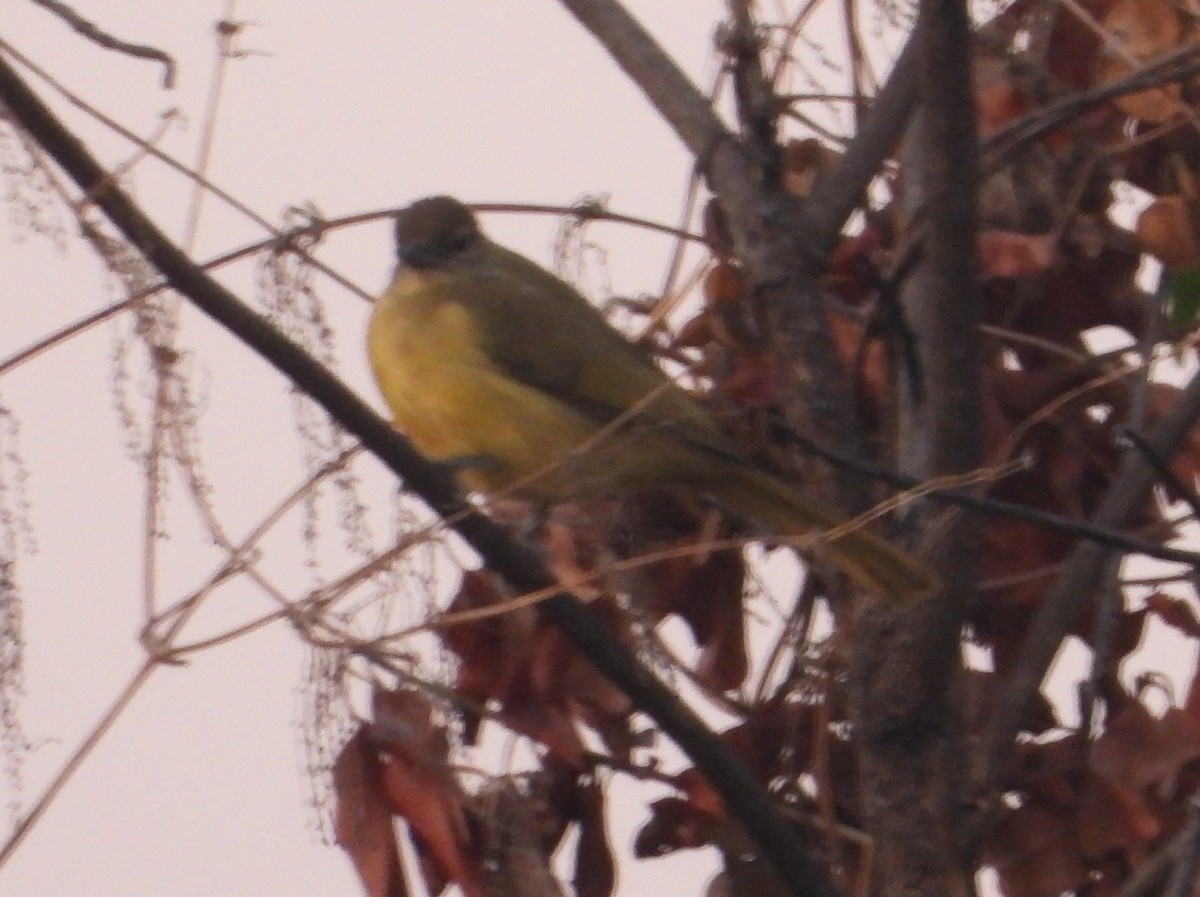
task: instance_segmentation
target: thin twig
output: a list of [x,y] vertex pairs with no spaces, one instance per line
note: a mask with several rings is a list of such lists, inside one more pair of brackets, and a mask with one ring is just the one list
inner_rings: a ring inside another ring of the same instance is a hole
[[[990,801],[1031,702],[1038,694],[1043,678],[1067,631],[1093,596],[1110,549],[1086,541],[1075,548],[1053,588],[1048,592],[1030,625],[1006,685],[987,724],[974,762],[977,792],[988,807],[971,822],[971,839],[980,837],[989,821],[992,807]],[[1120,471],[1114,479],[1091,522],[1105,529],[1118,529],[1145,504],[1157,478],[1152,467],[1140,456],[1128,452]],[[1200,376],[1195,376],[1181,392],[1176,402],[1159,420],[1147,438],[1157,456],[1172,458],[1200,416]]]
[[[500,526],[469,510],[451,473],[421,457],[391,426],[321,364],[202,271],[147,218],[75,136],[67,131],[4,59],[0,57],[0,98],[13,116],[129,239],[180,293],[264,358],[354,435],[442,516],[467,512],[455,529],[477,550],[485,563],[521,591],[535,591],[553,583],[540,557],[530,546],[515,542]],[[542,612],[574,646],[681,746],[719,792],[732,813],[751,832],[764,854],[799,896],[818,897],[835,893],[823,869],[809,854],[800,835],[783,819],[775,802],[747,768],[697,715],[654,675],[591,612],[570,595],[560,594],[544,602]]]
[[5,865],[28,835],[38,823],[90,754],[102,740],[160,664],[155,659],[147,659],[134,674],[90,732],[76,748],[63,766],[23,817],[19,821],[8,838],[0,849],[0,870]]
[[96,25],[83,17],[66,4],[55,0],[31,0],[36,4],[46,9],[60,18],[81,35],[100,46],[131,56],[160,62],[164,65],[163,88],[170,89],[174,88],[176,65],[174,59],[163,51],[153,47],[126,42],[102,30]]
[[1189,44],[1159,60],[1115,81],[1072,94],[1037,109],[1011,122],[980,144],[981,166],[984,171],[992,171],[999,167],[1021,147],[1061,127],[1097,106],[1123,96],[1167,83],[1185,80],[1200,71],[1200,48]]
[[[142,139],[118,122],[87,103],[69,90],[44,69],[40,67],[10,44],[0,38],[0,51],[8,55],[51,87],[73,105],[158,160],[197,184],[280,240],[287,239],[289,232],[282,232],[269,221],[216,184],[198,175],[187,166]],[[298,246],[293,243],[296,251],[317,270],[355,295],[367,301],[373,301],[372,295]]]
[[[1200,567],[1200,553],[1174,548],[1131,536],[1120,530],[1100,527],[1089,521],[1073,519],[1049,512],[968,492],[947,489],[930,491],[924,494],[929,499],[956,505],[982,513],[1021,520],[1052,532],[1059,532],[1114,549]],[[915,477],[884,468],[843,452],[838,451],[787,430],[785,439],[807,452],[817,455],[829,462],[868,477],[902,488],[915,488],[924,482]]]
[[1165,485],[1191,508],[1193,514],[1200,518],[1200,499],[1197,495],[1195,488],[1184,483],[1167,462],[1158,456],[1143,436],[1130,427],[1124,427],[1120,434],[1122,438],[1128,440],[1154,469]]
[[207,178],[212,151],[215,144],[215,132],[225,77],[231,57],[230,50],[235,32],[219,26],[224,23],[232,21],[236,12],[236,0],[226,0],[225,14],[215,31],[217,38],[217,45],[196,159],[193,169],[199,179],[194,182],[190,205],[186,216],[182,246],[190,253],[193,249],[199,225],[202,205],[206,192],[198,180]]

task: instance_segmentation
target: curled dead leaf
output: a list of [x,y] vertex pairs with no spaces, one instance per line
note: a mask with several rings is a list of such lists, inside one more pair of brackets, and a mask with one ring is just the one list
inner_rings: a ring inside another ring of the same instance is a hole
[[840,157],[838,153],[815,138],[791,140],[784,149],[783,183],[786,190],[794,196],[802,198],[808,196],[816,179],[834,166]]
[[334,827],[337,843],[348,855],[360,879],[366,897],[408,897],[401,860],[392,824],[392,813],[382,794],[382,767],[365,725],[355,733],[338,754],[332,768],[332,777],[335,802]]
[[1197,239],[1196,226],[1199,220],[1197,203],[1178,195],[1159,197],[1138,216],[1135,232],[1140,248],[1159,259],[1168,269],[1181,269],[1193,267],[1200,264],[1200,239]]
[[634,855],[639,858],[663,856],[676,850],[702,847],[711,843],[718,823],[714,817],[681,798],[667,797],[655,801],[650,805],[651,817],[638,832],[634,841]]
[[741,268],[729,261],[719,261],[706,272],[703,283],[703,294],[709,308],[719,308],[739,303],[745,299],[747,292],[747,285]]
[[1147,609],[1165,623],[1180,632],[1193,638],[1200,638],[1200,621],[1189,602],[1158,592],[1156,592],[1146,598]]
[[[1096,83],[1105,84],[1122,79],[1137,69],[1139,63],[1151,61],[1173,50],[1185,39],[1185,31],[1178,7],[1163,0],[1121,0],[1109,10],[1102,23],[1114,44],[1103,48],[1098,58]],[[1177,114],[1181,108],[1181,91],[1179,85],[1171,84],[1118,97],[1112,103],[1129,117],[1156,123],[1163,122]]]

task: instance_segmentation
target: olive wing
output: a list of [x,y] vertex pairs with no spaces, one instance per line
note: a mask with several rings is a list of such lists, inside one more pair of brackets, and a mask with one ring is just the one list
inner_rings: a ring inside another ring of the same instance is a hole
[[547,394],[603,424],[617,417],[654,392],[653,413],[703,428],[714,426],[706,414],[638,349],[617,332],[591,304],[566,283],[520,255],[493,244],[491,262],[485,271],[466,273],[454,296],[477,319],[489,359],[512,377]]

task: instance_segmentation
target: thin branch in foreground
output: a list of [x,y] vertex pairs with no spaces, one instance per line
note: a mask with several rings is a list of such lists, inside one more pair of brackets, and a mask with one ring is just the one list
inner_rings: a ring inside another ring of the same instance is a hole
[[1154,469],[1164,484],[1190,507],[1195,517],[1200,518],[1200,498],[1195,489],[1184,483],[1167,462],[1157,455],[1145,438],[1131,428],[1124,428],[1120,436],[1131,443]]
[[[473,510],[463,500],[451,472],[427,460],[340,380],[199,268],[152,223],[75,136],[67,131],[4,59],[0,57],[0,100],[40,145],[179,292],[263,358],[326,411],[443,517],[467,512],[454,527],[492,569],[520,591],[532,591],[554,584],[538,552],[513,540],[502,527]],[[832,897],[836,892],[822,867],[812,856],[802,835],[783,817],[774,801],[732,751],[610,632],[598,617],[572,596],[560,593],[542,604],[542,612],[579,651],[680,745],[725,801],[730,813],[746,827],[762,852],[797,897]]]
[[1128,94],[1174,82],[1181,82],[1200,71],[1200,49],[1190,43],[1182,48],[1115,81],[1072,94],[1034,110],[1010,123],[983,142],[979,148],[985,172],[995,170],[1024,145],[1059,128],[1097,106]]
[[[1073,551],[1062,573],[1030,624],[1008,682],[983,733],[974,762],[977,793],[986,806],[972,823],[971,839],[981,836],[994,808],[989,805],[1026,713],[1040,690],[1043,679],[1066,633],[1095,593],[1110,550],[1093,543],[1082,543]],[[1103,529],[1119,529],[1143,506],[1157,480],[1156,472],[1141,454],[1130,452],[1091,521]],[[1180,394],[1175,404],[1162,416],[1146,440],[1157,457],[1172,459],[1200,416],[1200,376],[1194,376]]]
[[66,4],[55,0],[32,0],[32,2],[46,9],[61,19],[81,35],[100,46],[126,55],[160,62],[164,65],[163,84],[164,89],[173,89],[175,81],[176,63],[170,55],[163,51],[150,46],[134,44],[120,39],[104,31],[92,22],[86,19]]
[[[289,239],[296,231],[282,232],[266,219],[211,181],[202,177],[187,166],[136,135],[118,122],[84,101],[10,44],[0,38],[0,51],[8,55],[49,85],[69,102],[103,125],[204,189],[279,239]],[[310,265],[352,293],[368,301],[373,298],[361,288],[298,246],[295,251],[301,254]],[[353,223],[352,219],[340,219],[347,223]],[[323,226],[332,222],[320,222]]]
[[[1030,523],[1047,531],[1063,533],[1113,549],[1193,566],[1200,568],[1200,553],[1177,548],[1138,538],[1118,529],[1102,527],[1085,520],[1077,520],[1046,511],[957,489],[937,488],[922,494],[929,499],[966,508],[983,514],[1006,517]],[[924,482],[918,478],[881,467],[843,452],[837,451],[787,429],[784,439],[801,450],[816,455],[833,464],[902,489],[919,488]]]

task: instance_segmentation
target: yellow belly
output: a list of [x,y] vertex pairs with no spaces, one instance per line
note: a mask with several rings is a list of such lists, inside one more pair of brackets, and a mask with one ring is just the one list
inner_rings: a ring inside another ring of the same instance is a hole
[[410,274],[377,302],[368,333],[368,348],[375,376],[398,428],[425,454],[434,459],[462,464],[461,478],[470,489],[493,493],[517,485],[519,494],[546,499],[561,498],[567,491],[568,477],[561,466],[575,448],[586,442],[597,428],[592,421],[548,395],[519,383],[494,366],[483,351],[474,326],[466,310],[454,302],[439,301],[425,279]]

